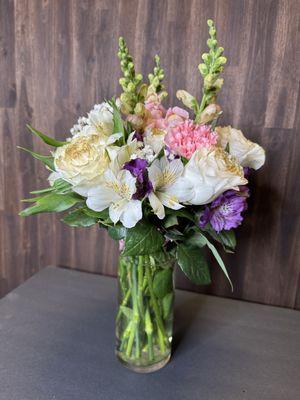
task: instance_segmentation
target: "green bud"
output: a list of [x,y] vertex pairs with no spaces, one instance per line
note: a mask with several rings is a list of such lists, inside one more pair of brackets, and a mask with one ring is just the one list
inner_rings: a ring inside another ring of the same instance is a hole
[[143,77],[142,74],[138,73],[136,76],[137,81],[140,81],[138,82],[142,81]]
[[214,23],[212,19],[208,19],[207,21],[207,25],[210,27],[211,27],[215,24]]
[[198,69],[199,67],[199,70],[202,75],[206,75],[208,73],[208,69],[206,65],[202,63],[203,64],[199,64]]

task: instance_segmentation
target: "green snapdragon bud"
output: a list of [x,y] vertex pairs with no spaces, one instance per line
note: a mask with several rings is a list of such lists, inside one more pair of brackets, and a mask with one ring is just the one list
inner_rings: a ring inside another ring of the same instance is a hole
[[153,72],[148,75],[149,82],[151,87],[155,90],[156,93],[158,93],[164,89],[164,87],[162,84],[162,82],[164,78],[164,71],[161,66],[160,63],[160,58],[157,54],[155,57],[155,62],[156,66],[154,67]]
[[209,33],[210,37],[207,41],[207,45],[209,49],[209,53],[204,53],[202,56],[203,63],[199,64],[198,68],[204,80],[202,101],[196,114],[195,121],[198,122],[200,121],[200,116],[203,111],[208,104],[210,104],[216,100],[216,97],[223,84],[223,79],[219,78],[220,73],[222,72],[227,61],[226,57],[223,56],[224,48],[218,45],[217,36],[216,38],[217,32],[214,23],[210,18],[207,22],[209,29]]

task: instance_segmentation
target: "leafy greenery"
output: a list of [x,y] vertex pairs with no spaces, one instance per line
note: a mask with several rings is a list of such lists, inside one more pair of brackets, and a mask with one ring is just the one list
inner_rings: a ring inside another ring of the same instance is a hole
[[47,144],[54,147],[59,147],[64,145],[68,142],[59,141],[46,135],[32,127],[31,125],[27,124],[26,127],[35,135],[40,138]]
[[220,243],[225,251],[225,252],[229,253],[233,253],[235,249],[236,245],[236,239],[234,229],[227,231],[224,230],[218,233],[208,224],[205,228],[205,231],[216,241]]
[[184,273],[193,283],[203,285],[210,284],[211,282],[210,274],[208,266],[203,254],[198,247],[194,246],[189,246],[182,243],[177,246],[177,260],[180,267]]
[[30,199],[26,199],[23,201],[30,202],[35,202],[36,204],[21,211],[19,215],[24,217],[26,216],[33,215],[38,213],[53,212],[59,212],[64,211],[83,201],[83,198],[75,193],[60,194],[55,192],[51,192],[46,194],[46,195]]
[[108,232],[111,238],[115,240],[120,240],[125,238],[127,229],[120,224],[119,224],[112,226],[108,227]]
[[123,254],[125,256],[148,255],[161,251],[164,242],[164,238],[162,234],[158,231],[157,227],[145,221],[143,221],[138,223],[135,227],[126,230],[125,247]]
[[52,171],[56,170],[55,169],[54,166],[54,160],[53,156],[49,156],[41,155],[30,150],[22,147],[21,146],[17,146],[17,148],[18,148],[25,151],[29,153],[35,158],[42,162]]
[[[204,243],[205,243],[212,253],[222,270],[229,282],[231,286],[231,287],[233,291],[233,286],[231,281],[224,263],[215,246],[200,232],[197,234],[201,239],[203,244]],[[203,247],[203,246],[204,245],[200,246]]]
[[81,208],[75,209],[69,212],[62,220],[64,223],[72,227],[88,227],[98,223],[98,218],[87,215],[84,208],[85,207]]
[[114,99],[111,99],[108,103],[110,104],[113,109],[113,122],[114,124],[113,133],[122,133],[123,141],[122,145],[126,143],[125,130],[121,114],[116,104]]
[[165,297],[166,294],[172,291],[173,284],[172,281],[172,275],[173,273],[171,268],[168,268],[161,270],[155,274],[153,281],[153,289],[154,293],[157,298],[161,298]]

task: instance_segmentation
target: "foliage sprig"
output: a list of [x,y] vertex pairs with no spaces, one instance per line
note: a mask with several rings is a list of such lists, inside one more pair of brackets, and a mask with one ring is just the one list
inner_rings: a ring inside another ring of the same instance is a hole
[[143,77],[141,73],[136,73],[134,64],[132,56],[129,54],[129,50],[123,37],[119,37],[119,47],[118,56],[120,60],[121,69],[124,76],[120,78],[119,82],[124,92],[120,97],[123,106],[124,106],[126,113],[132,113],[136,105],[139,101],[139,87],[142,81]]

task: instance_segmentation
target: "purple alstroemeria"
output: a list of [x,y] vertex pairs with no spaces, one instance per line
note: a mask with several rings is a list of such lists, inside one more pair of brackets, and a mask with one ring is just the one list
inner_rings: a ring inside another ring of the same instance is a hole
[[214,230],[218,233],[223,230],[229,230],[238,227],[241,223],[243,219],[241,213],[247,209],[247,199],[249,196],[249,190],[247,186],[240,186],[238,191],[233,190],[229,190],[225,192],[219,196],[209,205],[205,208],[201,216],[200,215],[199,226],[203,229],[209,222]]
[[153,190],[153,185],[149,179],[147,170],[148,162],[143,159],[137,158],[124,163],[123,169],[128,170],[131,174],[137,178],[136,188],[137,189],[132,198],[136,200],[136,199],[141,200]]
[[136,139],[138,141],[143,142],[143,134],[138,131],[135,131],[134,136],[133,134],[133,139]]

